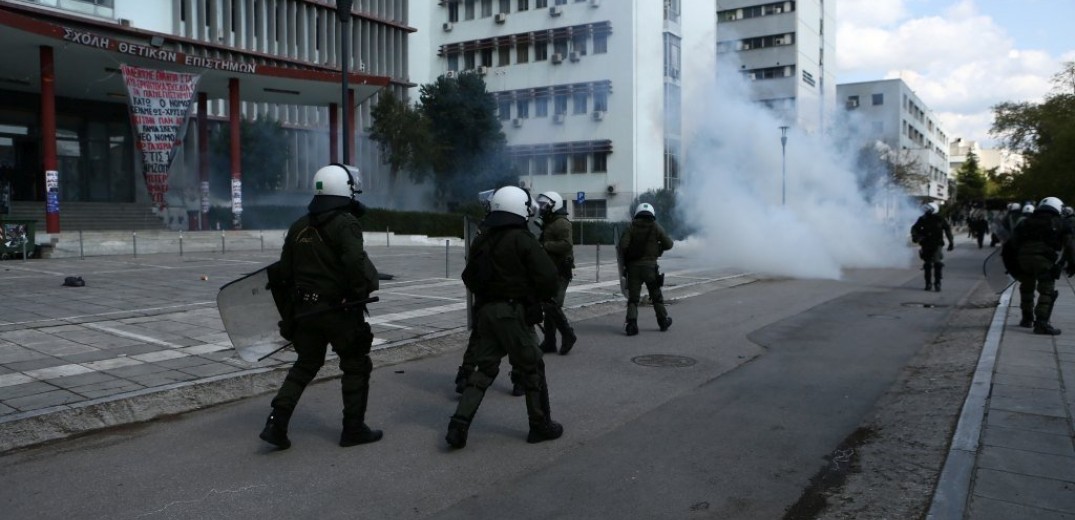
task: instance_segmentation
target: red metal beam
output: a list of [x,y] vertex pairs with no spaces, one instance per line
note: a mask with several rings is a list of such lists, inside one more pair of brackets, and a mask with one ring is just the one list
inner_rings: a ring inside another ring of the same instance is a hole
[[48,46],[40,46],[41,107],[41,128],[46,204],[46,233],[60,233],[59,196],[58,185],[50,186],[49,171],[58,171],[57,146],[56,137],[57,131],[55,93],[55,73],[53,49]]

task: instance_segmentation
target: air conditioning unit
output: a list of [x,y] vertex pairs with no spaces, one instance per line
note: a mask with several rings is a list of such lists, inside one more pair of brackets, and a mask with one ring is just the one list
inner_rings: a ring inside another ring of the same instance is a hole
[[477,67],[476,72],[480,75],[485,75],[488,73],[489,67],[482,65],[484,66],[481,66]]
[[747,43],[743,43],[741,47],[741,50],[749,50],[751,49],[751,45]]
[[451,30],[455,27],[454,26],[451,22],[446,22],[442,24],[443,31],[448,32],[453,31]]
[[512,120],[512,123],[514,127],[519,128],[523,126],[523,121],[525,121],[521,118],[516,118]]
[[457,77],[456,76],[456,71],[448,70],[450,71],[445,72],[444,76],[449,79]]
[[774,11],[774,14],[779,14],[783,12],[783,8],[781,7],[775,7],[773,11]]
[[859,104],[857,100],[848,100],[846,103],[846,108],[848,109],[852,109],[857,108]]
[[581,54],[577,51],[573,51],[569,53],[569,57],[570,61],[574,62],[578,62],[581,58]]
[[603,111],[595,111],[592,113],[592,117],[594,121],[601,121],[603,120],[605,116],[605,112]]
[[550,16],[560,16],[562,13],[562,8],[559,6],[554,6],[550,7],[549,12]]
[[555,53],[551,55],[551,61],[553,64],[557,64],[562,63],[563,59],[563,55],[559,53]]
[[124,27],[129,27],[132,25],[132,21],[129,19],[123,18],[117,19],[119,24]]
[[507,18],[507,14],[505,13],[500,13],[495,15],[495,23],[502,24],[506,22]]
[[565,115],[563,114],[555,114],[553,117],[553,122],[556,124],[563,124],[565,119]]
[[781,38],[775,38],[774,41],[774,45],[784,45],[784,40]]
[[601,3],[601,0],[591,0],[590,5],[591,3],[591,7],[599,7]]
[[617,187],[615,184],[611,184],[606,187],[606,193],[609,195],[613,195],[617,193]]

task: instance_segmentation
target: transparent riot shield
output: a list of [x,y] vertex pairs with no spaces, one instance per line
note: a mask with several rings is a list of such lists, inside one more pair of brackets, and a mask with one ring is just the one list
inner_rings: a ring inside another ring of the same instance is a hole
[[1010,275],[1004,264],[1002,252],[1003,248],[997,248],[983,261],[982,270],[988,284],[995,293],[999,294],[1005,291],[1015,280]]
[[218,310],[227,333],[239,357],[247,362],[254,362],[289,343],[279,335],[280,314],[269,286],[268,268],[264,268],[224,285],[220,290],[217,297]]

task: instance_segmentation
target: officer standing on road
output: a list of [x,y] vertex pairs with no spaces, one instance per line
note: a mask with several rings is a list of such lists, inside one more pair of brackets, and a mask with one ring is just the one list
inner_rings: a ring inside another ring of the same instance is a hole
[[357,169],[334,163],[318,170],[313,177],[315,194],[308,207],[309,213],[296,221],[287,231],[278,270],[290,296],[293,313],[281,322],[281,335],[293,341],[298,357],[271,403],[273,409],[259,438],[284,450],[292,445],[287,435],[289,421],[304,390],[324,364],[327,344],[331,344],[339,359],[339,366],[342,371],[343,427],[339,445],[345,447],[378,441],[382,438],[381,430],[371,430],[365,423],[372,363],[369,356],[373,338],[370,326],[364,320],[362,303],[379,285],[377,271],[364,252],[362,231],[358,219],[366,209],[353,197],[361,192],[361,180]]
[[544,225],[539,240],[559,271],[558,289],[555,298],[545,304],[544,337],[541,348],[544,353],[557,352],[556,333],[559,330],[562,340],[559,353],[566,356],[578,339],[563,310],[567,288],[573,276],[574,261],[573,252],[572,226],[567,217],[567,210],[563,199],[558,193],[550,191],[538,195],[537,201]]
[[1023,217],[1020,204],[1016,202],[1008,203],[1007,212],[997,217],[996,221],[993,227],[996,238],[1001,242],[1007,241],[1011,236],[1012,232],[1018,223]]
[[489,213],[485,220],[486,231],[474,243],[463,274],[463,281],[475,297],[475,345],[474,358],[478,369],[469,373],[463,393],[448,426],[446,441],[454,449],[465,448],[470,427],[486,391],[498,375],[501,359],[507,355],[513,370],[521,375],[530,429],[526,442],[535,443],[558,438],[563,434],[563,427],[551,419],[549,395],[541,353],[533,327],[542,320],[540,303],[553,298],[557,289],[557,269],[538,241],[527,231],[527,220],[533,213],[529,194],[520,188],[509,186],[498,189],[492,196]]
[[[1012,240],[1017,256],[1020,291],[1021,327],[1033,326],[1034,334],[1059,335],[1062,331],[1051,326],[1050,321],[1052,310],[1059,293],[1055,289],[1055,282],[1065,265],[1069,277],[1075,274],[1075,252],[1072,247],[1070,230],[1061,215],[1063,205],[1060,199],[1053,197],[1044,198],[1030,217],[1023,219],[1016,228]],[[1038,302],[1034,302],[1035,289],[1038,294]]]
[[636,208],[632,222],[622,235],[618,245],[618,253],[623,257],[627,280],[628,298],[625,331],[628,336],[638,335],[637,317],[642,285],[645,284],[656,314],[658,326],[662,332],[667,330],[672,323],[663,302],[662,288],[664,274],[660,274],[657,259],[666,251],[673,247],[673,241],[656,221],[655,210],[650,203],[640,203]]
[[943,253],[944,239],[947,238],[949,251],[954,249],[953,235],[950,225],[939,213],[939,207],[934,201],[923,205],[923,215],[918,218],[911,230],[912,241],[920,246],[919,256],[923,261],[923,266],[925,281],[925,291],[934,290],[938,292],[941,290],[943,264]]

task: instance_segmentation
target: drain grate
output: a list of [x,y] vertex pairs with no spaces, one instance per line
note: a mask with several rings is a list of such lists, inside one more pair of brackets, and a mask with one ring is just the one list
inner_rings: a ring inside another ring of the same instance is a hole
[[663,368],[680,368],[692,366],[696,364],[696,360],[688,357],[683,356],[659,354],[653,355],[645,355],[632,358],[633,363],[643,366]]

